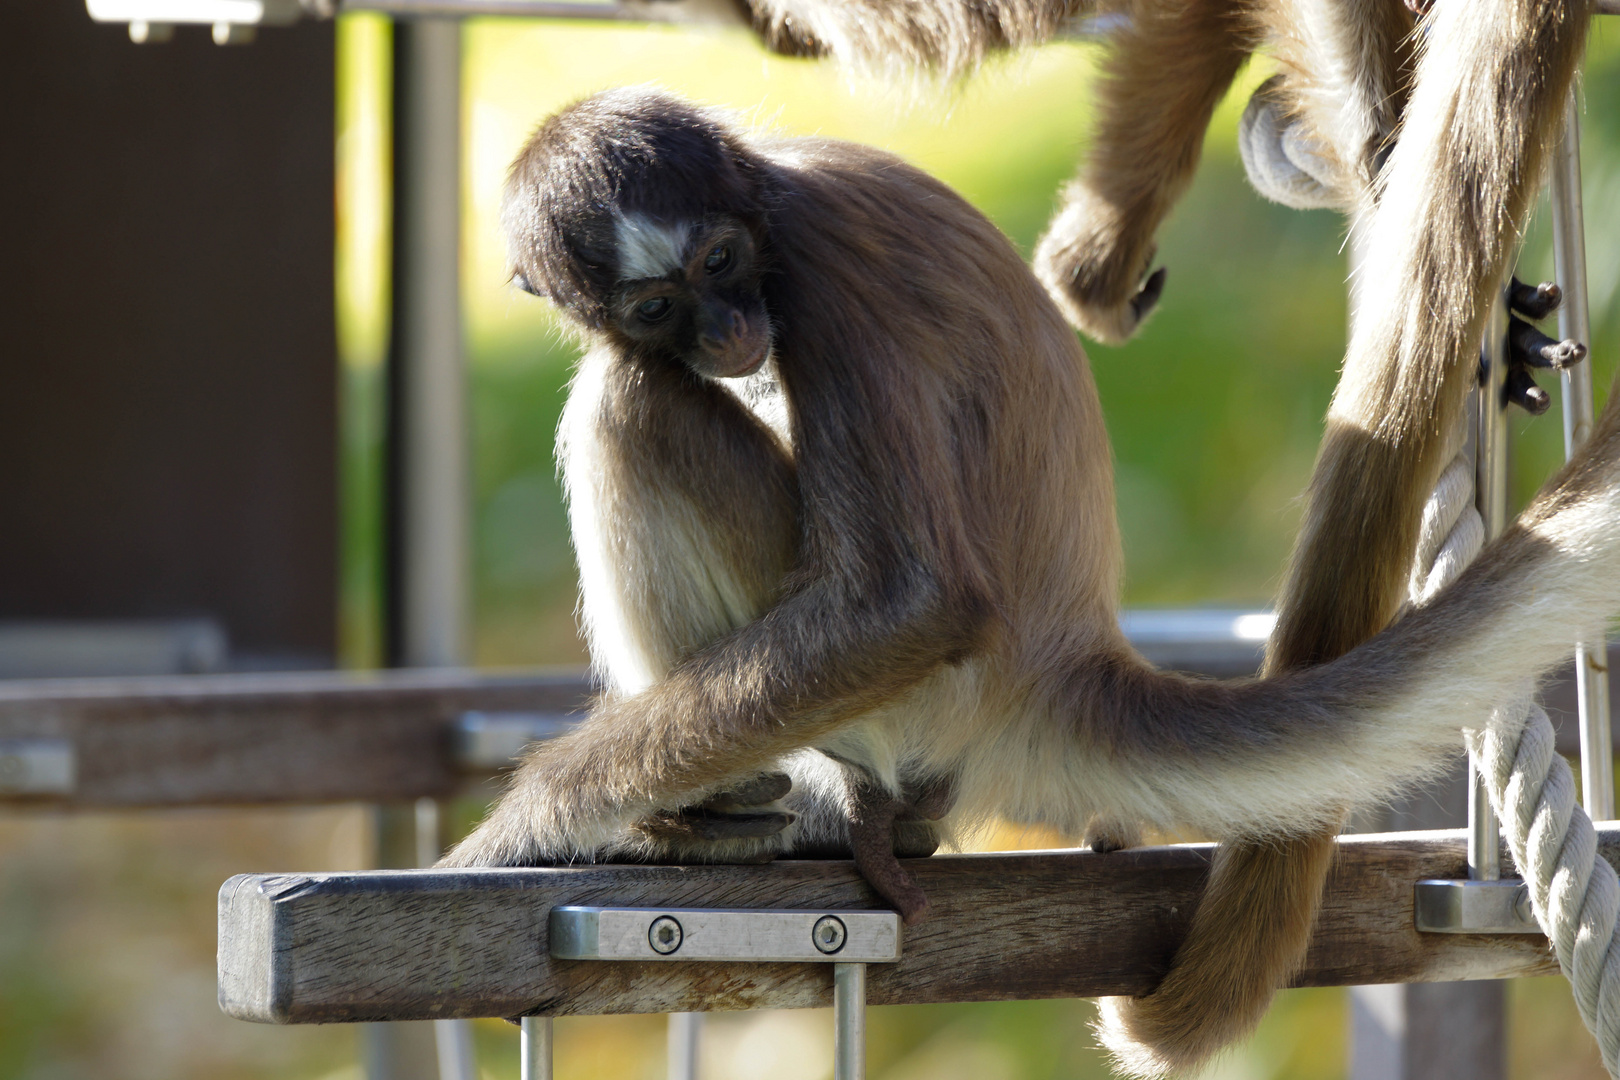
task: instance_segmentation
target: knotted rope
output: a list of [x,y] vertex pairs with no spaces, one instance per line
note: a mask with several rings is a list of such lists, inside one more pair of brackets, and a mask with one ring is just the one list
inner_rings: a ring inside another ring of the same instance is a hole
[[[1620,952],[1615,933],[1620,907],[1620,886],[1614,868],[1598,855],[1594,825],[1578,802],[1571,767],[1556,750],[1553,728],[1545,711],[1532,700],[1530,685],[1518,697],[1495,708],[1485,728],[1464,730],[1465,742],[1475,758],[1515,863],[1528,885],[1535,919],[1551,942],[1561,969],[1570,982],[1582,1020],[1596,1037],[1607,1072],[1620,1079]],[[1409,592],[1413,604],[1422,604],[1458,575],[1483,546],[1485,529],[1474,503],[1473,463],[1462,455],[1446,469],[1424,509],[1417,556]]]

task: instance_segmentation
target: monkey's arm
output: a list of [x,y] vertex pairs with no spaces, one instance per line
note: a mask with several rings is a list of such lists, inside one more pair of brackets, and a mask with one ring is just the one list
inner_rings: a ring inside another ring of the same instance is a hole
[[[568,474],[575,515],[593,514],[610,543],[579,546],[588,606],[605,597],[634,620],[643,639],[664,644],[614,661],[613,650],[637,639],[622,624],[591,628],[615,635],[597,654],[657,679],[636,694],[604,700],[576,733],[540,747],[519,769],[508,794],[480,827],[449,856],[449,865],[514,865],[590,856],[626,842],[626,831],[648,815],[698,802],[735,780],[769,770],[784,753],[809,745],[968,651],[987,615],[981,599],[944,584],[938,534],[913,523],[928,511],[916,505],[903,450],[873,446],[916,417],[891,408],[889,423],[857,392],[840,395],[803,437],[827,464],[810,470],[814,547],[784,582],[767,580],[766,570],[781,566],[781,541],[771,538],[792,503],[782,497],[780,466],[765,467],[768,437],[723,390],[653,373],[622,373],[616,390],[601,392],[585,380],[598,377],[587,366],[574,393],[582,393],[595,441],[588,453],[566,419]],[[704,583],[725,572],[758,579],[749,601],[767,609],[749,622],[747,610],[714,611],[714,603],[737,586]],[[819,375],[858,389],[862,376],[829,360],[814,365]],[[856,476],[845,463],[876,458],[890,467]],[[751,552],[756,540],[777,552],[767,558]],[[625,560],[631,564],[622,582],[612,575]],[[670,535],[670,527],[698,531],[691,536]],[[829,448],[827,440],[865,443]],[[593,506],[579,505],[588,489]]]
[[1104,342],[1117,343],[1131,336],[1156,303],[1164,283],[1164,269],[1149,274],[1157,229],[1192,180],[1212,113],[1252,48],[1242,16],[1246,6],[1241,0],[1150,0],[1133,5],[1130,21],[1115,32],[1096,95],[1098,117],[1088,157],[1079,176],[1063,191],[1061,208],[1038,245],[1034,261],[1037,274],[1068,317],[1084,334]]
[[660,808],[690,804],[738,777],[764,772],[782,755],[832,733],[849,717],[879,704],[927,675],[951,656],[930,627],[944,613],[924,595],[912,593],[916,608],[875,611],[869,601],[814,585],[788,597],[760,619],[678,665],[666,679],[636,696],[602,702],[578,730],[535,750],[516,771],[511,788],[489,817],[447,857],[445,865],[528,865],[591,855],[620,841],[623,830]]

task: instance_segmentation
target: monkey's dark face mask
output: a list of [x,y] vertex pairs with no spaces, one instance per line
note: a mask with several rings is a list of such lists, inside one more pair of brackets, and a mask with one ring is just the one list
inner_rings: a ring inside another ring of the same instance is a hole
[[750,375],[764,363],[771,349],[771,325],[761,289],[761,258],[753,235],[739,219],[715,215],[695,224],[663,224],[644,218],[627,218],[618,227],[620,280],[608,304],[610,328],[630,352],[653,359],[672,360],[707,378],[736,378]]

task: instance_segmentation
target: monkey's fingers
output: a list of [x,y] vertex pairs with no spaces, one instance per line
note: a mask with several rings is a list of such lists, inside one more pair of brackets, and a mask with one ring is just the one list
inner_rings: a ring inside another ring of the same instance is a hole
[[1588,353],[1584,344],[1568,339],[1560,341],[1548,337],[1531,324],[1513,315],[1509,321],[1508,337],[1510,353],[1510,363],[1537,368],[1565,369],[1583,360]]
[[1160,300],[1167,275],[1167,267],[1160,266],[1150,274],[1129,303],[1138,323],[1150,313]]
[[785,811],[767,811],[748,813],[723,813],[704,808],[694,808],[683,811],[652,814],[637,824],[637,830],[653,838],[663,840],[698,840],[712,842],[731,840],[764,838],[780,833],[795,821],[795,815]]
[[1504,391],[1507,402],[1511,404],[1517,404],[1531,414],[1538,416],[1546,412],[1550,405],[1550,396],[1536,384],[1529,370],[1524,367],[1515,365],[1509,371]]
[[1562,301],[1561,288],[1554,282],[1544,282],[1533,286],[1528,285],[1513,276],[1508,291],[1508,305],[1511,311],[1537,321],[1546,317],[1558,308]]
[[732,812],[751,807],[758,807],[773,803],[787,795],[792,789],[792,778],[784,772],[770,772],[747,780],[725,791],[720,792],[705,801],[704,806],[711,809]]

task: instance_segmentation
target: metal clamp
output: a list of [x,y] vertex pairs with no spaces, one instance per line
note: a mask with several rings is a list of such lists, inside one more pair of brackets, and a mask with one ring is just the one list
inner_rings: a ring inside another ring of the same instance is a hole
[[807,962],[864,963],[897,961],[901,952],[899,915],[886,911],[830,911],[820,910],[630,908],[560,906],[550,912],[550,955],[560,959],[593,960]]
[[[864,1080],[866,964],[895,962],[901,958],[902,937],[899,915],[886,911],[743,909],[636,908],[560,906],[550,910],[550,954],[558,959],[586,960],[766,962],[795,961],[834,964],[834,1080]],[[549,1079],[549,1019],[525,1017],[524,1080]]]
[[1414,892],[1414,922],[1419,932],[1465,934],[1538,934],[1542,932],[1534,919],[1527,883],[1519,879],[1471,880],[1431,879],[1416,882]]

